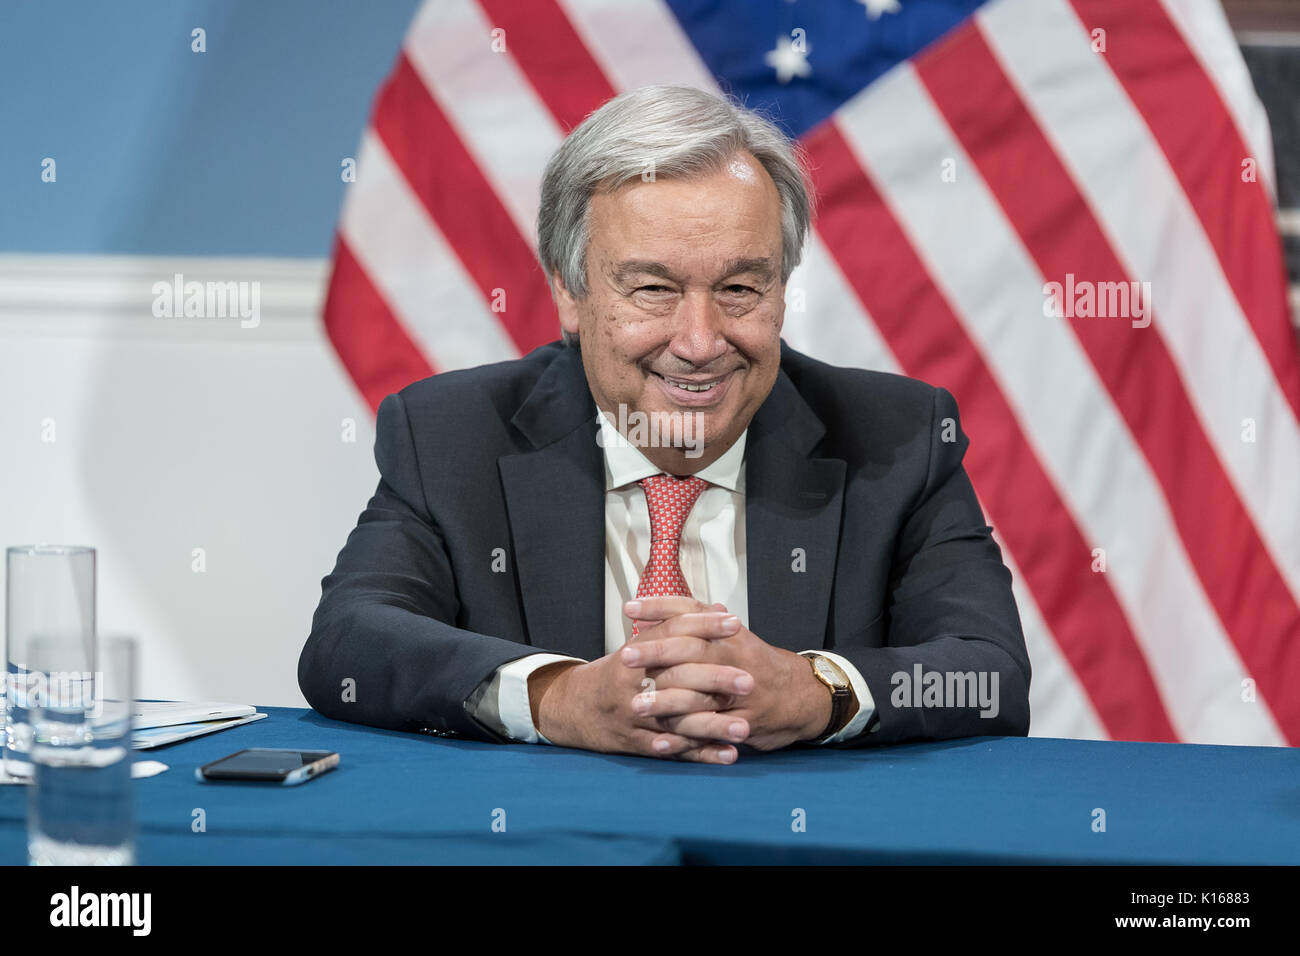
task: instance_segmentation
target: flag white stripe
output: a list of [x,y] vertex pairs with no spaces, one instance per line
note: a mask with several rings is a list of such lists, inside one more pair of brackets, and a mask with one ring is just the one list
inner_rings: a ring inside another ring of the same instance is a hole
[[898,362],[820,238],[814,233],[809,236],[803,261],[793,272],[787,284],[786,296],[787,306],[783,336],[793,348],[834,365],[901,372]]
[[1276,186],[1273,145],[1267,114],[1255,91],[1254,85],[1223,9],[1218,0],[1160,0],[1170,18],[1210,79],[1218,89],[1243,141],[1257,162],[1257,168],[1272,200],[1276,205]]
[[[1089,47],[1084,29],[1064,0],[1010,0],[990,6],[977,17],[987,39],[1065,166],[1070,170],[1131,279],[1150,282],[1155,317],[1150,328],[1165,341],[1204,429],[1296,601],[1300,603],[1300,495],[1295,494],[1296,476],[1300,474],[1300,428],[1265,355],[1224,274],[1216,254],[1166,158],[1117,79]],[[1256,420],[1256,442],[1241,440],[1245,418]]]
[[409,30],[404,48],[418,75],[501,201],[522,236],[532,248],[536,248],[536,220],[542,174],[547,160],[563,139],[563,133],[511,55],[491,50],[493,26],[473,0],[426,0]]
[[339,230],[365,272],[417,345],[438,370],[470,367],[517,356],[517,349],[483,299],[443,237],[373,131],[367,130],[362,139],[356,182],[352,185],[341,215]]
[[[933,278],[955,307],[1057,488],[1092,545],[1106,549],[1109,583],[1129,618],[1177,733],[1182,739],[1257,744],[1284,742],[1272,717],[1262,706],[1245,713],[1232,693],[1246,672],[1195,576],[1156,479],[1065,319],[1044,317],[1043,280],[1002,211],[910,66],[904,63],[841,109],[836,121],[853,152],[879,182],[882,192]],[[942,182],[939,173],[948,157],[956,160],[956,182]],[[880,135],[880,131],[906,128],[908,136]]]
[[1091,739],[1109,739],[1107,732],[1081,682],[1055,641],[1006,544],[999,537],[998,542],[1003,551],[1003,559],[1012,575],[1012,587],[1020,615],[1032,669],[1030,692],[1031,736]]
[[[715,79],[698,57],[671,10],[660,2],[627,3],[623,0],[558,0],[567,16],[606,76],[618,91],[626,91],[647,85],[668,84],[687,85],[710,90],[716,89]],[[673,55],[684,48],[690,49],[690,56]],[[661,58],[666,51],[669,59]]]

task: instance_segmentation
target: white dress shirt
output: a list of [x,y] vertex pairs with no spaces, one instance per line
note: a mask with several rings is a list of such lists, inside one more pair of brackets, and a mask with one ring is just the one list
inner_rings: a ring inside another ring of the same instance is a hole
[[[707,603],[720,602],[748,627],[746,556],[744,456],[747,430],[729,451],[696,474],[708,483],[684,522],[679,548],[681,570],[693,596]],[[634,598],[650,550],[651,532],[647,500],[637,481],[662,472],[626,440],[605,415],[598,413],[605,462],[605,654],[617,652],[631,637],[632,622],[622,614],[623,603]],[[502,665],[467,701],[470,712],[480,722],[515,741],[550,743],[533,726],[527,680],[536,669],[552,662],[582,659],[539,652]],[[861,734],[874,712],[874,702],[863,677],[847,659],[818,648],[816,652],[834,661],[848,677],[858,698],[858,711],[843,729],[817,743],[834,743]]]

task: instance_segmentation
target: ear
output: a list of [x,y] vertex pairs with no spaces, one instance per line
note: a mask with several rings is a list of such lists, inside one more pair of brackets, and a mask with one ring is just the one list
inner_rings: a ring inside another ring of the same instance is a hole
[[579,313],[577,301],[566,287],[560,275],[557,271],[552,276],[552,283],[555,295],[555,300],[561,327],[564,331],[574,336],[579,335]]

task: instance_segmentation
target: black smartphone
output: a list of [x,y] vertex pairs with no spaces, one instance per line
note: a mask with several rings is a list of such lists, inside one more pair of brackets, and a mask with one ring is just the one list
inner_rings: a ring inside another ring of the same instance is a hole
[[339,753],[319,750],[314,751],[248,748],[197,768],[196,774],[201,781],[239,780],[269,782],[284,785],[300,784],[337,766],[339,762]]

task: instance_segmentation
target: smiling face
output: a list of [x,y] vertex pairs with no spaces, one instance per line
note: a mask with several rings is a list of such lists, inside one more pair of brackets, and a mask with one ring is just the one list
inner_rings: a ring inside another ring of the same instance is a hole
[[671,422],[671,412],[701,424],[704,453],[691,458],[683,447],[641,447],[647,458],[669,474],[690,475],[714,461],[736,442],[772,388],[779,369],[784,304],[779,194],[772,180],[753,155],[738,152],[718,171],[683,180],[633,181],[611,193],[598,193],[590,199],[586,299],[574,299],[556,274],[557,302],[562,328],[580,336],[586,377],[598,407],[619,422],[636,411]]

